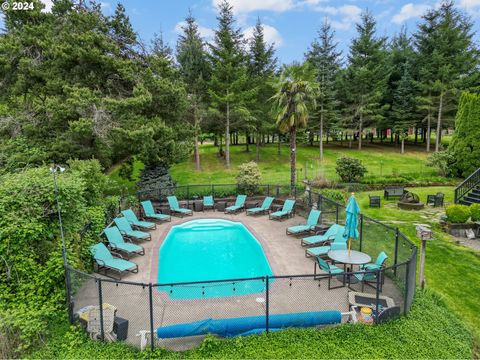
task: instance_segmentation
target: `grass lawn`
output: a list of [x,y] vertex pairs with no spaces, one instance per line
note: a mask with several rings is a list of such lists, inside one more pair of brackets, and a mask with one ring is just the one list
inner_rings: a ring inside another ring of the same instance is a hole
[[266,334],[220,340],[209,336],[198,348],[181,353],[176,353],[159,348],[153,353],[146,351],[141,353],[137,350],[121,343],[104,343],[91,341],[83,334],[64,325],[55,327],[55,334],[39,351],[29,354],[26,358],[36,359],[41,358],[82,359],[86,358],[107,359],[128,359],[171,358],[179,359],[218,358],[216,359],[273,358],[285,359],[294,358],[390,358],[394,359],[417,358],[472,358],[472,338],[462,323],[443,305],[443,301],[430,292],[418,292],[409,315],[385,324],[375,326],[361,325],[348,325],[331,327],[320,330],[314,329],[292,329]]
[[[376,219],[384,221],[394,226],[398,226],[402,232],[419,245],[419,241],[415,233],[415,225],[419,223],[431,224],[434,234],[435,240],[427,243],[426,286],[441,295],[450,309],[454,311],[468,326],[473,333],[477,343],[480,343],[480,303],[479,299],[480,293],[480,254],[464,246],[456,244],[453,237],[441,231],[438,221],[440,217],[444,212],[440,209],[431,208],[421,211],[409,211],[397,209],[395,200],[387,201],[383,200],[383,191],[357,193],[360,206],[364,213]],[[428,194],[434,194],[439,191],[444,193],[446,203],[453,203],[453,187],[429,187],[425,188],[407,188],[419,195],[421,200],[425,201]],[[368,194],[382,195],[382,207],[373,209],[368,208]]]
[[121,193],[134,193],[136,184],[140,176],[140,172],[144,167],[143,163],[135,159],[133,162],[132,181],[123,178],[119,175],[120,169],[122,164],[120,163],[113,166],[108,170],[107,174],[112,181],[117,185]]
[[[300,181],[305,178],[305,172],[309,180],[319,175],[333,181],[339,181],[335,168],[335,160],[343,155],[358,158],[364,163],[368,171],[364,182],[374,182],[385,177],[396,177],[400,176],[410,179],[437,179],[441,182],[446,180],[437,175],[436,170],[425,166],[427,155],[421,147],[407,146],[407,152],[402,155],[397,147],[389,144],[382,146],[375,144],[365,144],[363,151],[358,151],[353,143],[350,149],[345,141],[345,146],[333,145],[325,145],[324,160],[321,164],[318,159],[318,148],[300,144],[297,148],[297,158],[298,180]],[[189,184],[234,183],[238,165],[255,159],[255,146],[250,146],[250,152],[245,152],[245,145],[231,146],[231,159],[232,165],[230,169],[226,169],[224,165],[224,159],[217,156],[218,148],[210,144],[204,144],[201,148],[202,171],[195,171],[193,159],[174,165],[170,171],[173,178],[180,185]],[[277,151],[277,144],[270,144],[260,148],[260,160],[259,164],[263,178],[263,182],[267,183],[288,184],[290,179],[289,150],[288,144],[282,144],[280,156]]]

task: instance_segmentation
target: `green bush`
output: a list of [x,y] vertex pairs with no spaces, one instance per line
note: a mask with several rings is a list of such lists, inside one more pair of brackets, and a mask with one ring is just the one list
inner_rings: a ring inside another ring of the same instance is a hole
[[320,193],[324,196],[328,198],[337,202],[342,203],[344,202],[346,197],[346,193],[340,190],[332,189],[323,189]]
[[426,166],[437,168],[441,176],[446,176],[450,175],[451,171],[451,165],[455,160],[451,153],[447,151],[439,151],[441,152],[436,152],[429,156],[426,161]]
[[343,156],[336,160],[336,171],[339,176],[343,182],[349,182],[347,183],[355,182],[359,182],[364,176],[367,172],[366,168],[359,159],[352,158]]
[[476,94],[465,92],[461,95],[455,121],[455,131],[448,149],[448,152],[452,155],[454,162],[450,168],[455,175],[466,177],[480,167],[480,143],[478,140],[480,137],[480,94]]
[[469,218],[471,214],[470,213],[470,209],[468,206],[464,205],[451,205],[446,208],[446,210],[447,220],[452,223],[466,223]]
[[239,171],[236,177],[237,184],[239,185],[239,190],[247,195],[252,195],[256,192],[259,185],[261,181],[261,174],[257,163],[252,161],[251,162],[245,163],[239,166]]
[[474,204],[470,206],[470,210],[471,216],[472,221],[480,221],[480,204]]

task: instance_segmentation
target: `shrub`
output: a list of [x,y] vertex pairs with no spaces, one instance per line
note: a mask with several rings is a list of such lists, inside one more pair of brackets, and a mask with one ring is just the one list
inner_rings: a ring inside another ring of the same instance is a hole
[[449,205],[446,210],[447,220],[452,223],[466,223],[470,216],[470,209],[468,206],[464,205]]
[[340,177],[342,181],[347,182],[357,182],[361,180],[367,171],[367,170],[360,160],[353,158],[343,156],[336,160],[337,167],[336,165],[336,172]]
[[446,151],[439,151],[441,152],[436,152],[429,156],[426,161],[426,165],[430,167],[437,168],[440,175],[444,176],[448,176],[450,173],[450,165],[454,162],[454,158],[452,154]]
[[260,171],[256,162],[250,161],[252,162],[245,163],[239,166],[239,171],[236,178],[239,189],[247,195],[253,195],[261,181],[261,175]]
[[448,150],[452,155],[454,162],[451,167],[452,172],[456,175],[466,177],[480,167],[480,143],[478,140],[480,136],[480,95],[466,92],[461,95],[455,121],[455,131],[450,145]]
[[480,221],[480,204],[474,204],[470,206],[470,210],[471,216],[472,221]]
[[345,197],[346,193],[340,190],[332,189],[323,189],[321,192],[322,195],[332,200],[342,203],[345,201]]
[[316,177],[311,181],[311,186],[314,187],[319,188],[323,188],[330,187],[331,185],[331,183],[324,177],[320,175]]

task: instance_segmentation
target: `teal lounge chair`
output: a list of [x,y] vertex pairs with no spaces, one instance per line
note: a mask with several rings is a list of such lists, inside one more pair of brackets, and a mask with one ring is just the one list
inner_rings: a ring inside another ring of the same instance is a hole
[[92,254],[96,267],[98,273],[102,269],[104,269],[105,276],[107,276],[107,270],[111,270],[115,271],[119,273],[119,280],[121,280],[122,274],[125,272],[129,272],[138,273],[138,265],[132,262],[122,259],[120,255],[116,255],[120,258],[114,258],[110,252],[107,248],[103,243],[99,243],[90,247],[90,253]]
[[293,215],[293,211],[295,203],[295,200],[291,200],[287,199],[284,203],[282,210],[274,212],[269,215],[269,219],[281,219],[285,217],[289,217]]
[[296,235],[314,230],[314,229],[318,222],[321,212],[320,210],[316,210],[312,209],[310,212],[306,223],[294,226],[289,227],[285,230],[287,235],[292,235],[292,234]]
[[225,208],[225,213],[235,213],[244,209],[245,205],[246,195],[237,195],[237,197],[234,205]]
[[343,229],[337,232],[335,236],[334,240],[330,245],[326,245],[317,247],[314,247],[306,249],[305,256],[308,257],[323,257],[327,255],[330,250],[345,250],[347,247],[347,239],[343,235]]
[[301,239],[301,246],[305,246],[307,247],[323,245],[324,243],[329,242],[335,239],[335,237],[338,232],[342,232],[343,234],[344,228],[344,227],[338,224],[332,224],[328,229],[323,235],[317,235],[306,237]]
[[273,197],[265,197],[265,198],[261,206],[259,207],[247,209],[246,214],[249,215],[258,214],[262,214],[269,211],[274,199]]
[[[321,280],[325,276],[321,276],[317,277],[317,265],[322,270],[327,273],[328,281],[328,289],[335,289],[340,288],[345,286],[345,275],[344,270],[339,268],[336,266],[332,264],[330,264],[325,260],[319,257],[316,257],[316,259],[314,267],[314,280],[319,279]],[[343,278],[342,285],[334,287],[331,286],[331,280],[333,277],[338,275],[343,275]]]
[[146,201],[141,202],[141,203],[145,217],[146,218],[155,220],[166,221],[171,221],[171,216],[169,215],[158,213],[155,212],[152,202],[150,200]]
[[203,209],[211,209],[215,210],[214,205],[214,201],[213,196],[204,196],[203,199]]
[[131,255],[135,254],[144,255],[145,251],[143,247],[135,244],[125,242],[124,238],[116,226],[115,226],[104,229],[104,233],[109,243],[109,247],[113,250],[117,250],[123,252],[127,255],[127,259],[129,259]]
[[138,240],[146,240],[150,241],[151,240],[151,236],[150,234],[145,232],[132,229],[131,225],[125,217],[118,217],[114,219],[114,221],[119,230],[121,234],[130,238]]
[[180,207],[177,199],[176,196],[168,196],[167,199],[172,213],[177,213],[181,215],[182,217],[185,215],[193,215],[193,211],[189,209],[183,208]]
[[123,215],[132,226],[143,229],[150,230],[156,229],[156,223],[152,222],[142,221],[139,220],[135,214],[131,209],[126,209],[128,210],[123,210],[122,213]]

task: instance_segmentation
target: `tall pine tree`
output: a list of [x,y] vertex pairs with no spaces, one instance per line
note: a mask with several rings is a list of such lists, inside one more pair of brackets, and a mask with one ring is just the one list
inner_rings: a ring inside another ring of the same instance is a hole
[[225,131],[225,162],[228,169],[230,166],[230,130],[232,114],[234,112],[246,114],[245,104],[251,97],[252,93],[248,86],[248,79],[246,65],[246,58],[243,46],[243,36],[239,28],[236,29],[232,6],[225,0],[219,6],[219,13],[217,17],[218,23],[218,28],[215,32],[215,37],[213,42],[210,46],[211,51],[210,58],[212,69],[212,74],[209,83],[209,94],[211,98],[211,105],[224,117]]
[[252,103],[253,115],[255,119],[256,141],[256,161],[258,162],[260,158],[259,151],[261,134],[264,128],[271,124],[270,109],[270,105],[268,101],[273,95],[274,90],[272,85],[272,81],[277,64],[277,60],[275,56],[274,44],[267,44],[264,37],[264,30],[259,18],[257,22],[250,40],[249,52],[248,73],[251,84],[256,88],[256,95]]
[[470,87],[475,78],[478,78],[478,71],[475,71],[478,66],[478,51],[474,46],[471,20],[458,10],[450,0],[442,3],[439,8],[430,10],[422,17],[423,21],[414,35],[416,48],[418,53],[418,65],[420,70],[421,87],[424,96],[432,99],[428,99],[427,103],[435,102],[437,121],[435,151],[440,151],[441,139],[442,121],[448,105],[457,102],[459,91]]
[[335,34],[329,22],[325,20],[318,32],[318,38],[313,41],[310,48],[305,56],[306,60],[316,69],[317,76],[317,81],[319,85],[319,95],[317,99],[317,114],[319,121],[319,150],[320,160],[323,160],[323,142],[324,126],[338,120],[338,110],[339,102],[337,98],[337,78],[340,68],[340,62],[341,52],[337,50],[338,43],[334,41]]
[[352,123],[358,131],[358,149],[362,149],[362,136],[363,128],[371,122],[377,121],[382,117],[381,113],[380,102],[385,88],[388,71],[386,64],[385,38],[375,36],[376,22],[371,13],[367,12],[361,15],[361,22],[355,26],[359,36],[353,40],[350,48],[349,63],[344,84],[349,95],[349,107]]
[[185,24],[182,28],[183,32],[179,37],[177,44],[177,61],[179,65],[179,69],[182,77],[187,86],[187,90],[189,94],[194,131],[194,153],[196,169],[200,171],[200,157],[198,139],[201,128],[201,124],[203,108],[206,100],[207,90],[207,83],[209,79],[210,71],[204,44],[199,32],[198,27],[193,16],[190,13],[185,20]]

